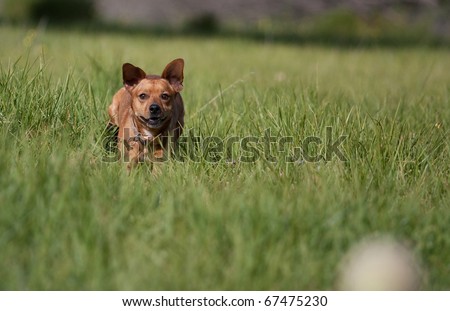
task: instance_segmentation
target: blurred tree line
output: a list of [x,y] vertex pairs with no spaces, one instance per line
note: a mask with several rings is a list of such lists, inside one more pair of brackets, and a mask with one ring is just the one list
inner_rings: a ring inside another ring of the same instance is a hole
[[5,0],[3,6],[4,16],[11,22],[39,21],[43,19],[51,21],[53,23],[67,23],[85,21],[90,21],[96,18],[95,6],[93,0],[13,0]]
[[205,19],[205,16],[214,17],[221,22],[226,22],[225,18],[239,20],[249,19],[249,11],[254,19],[275,18],[301,20],[310,16],[326,14],[331,11],[346,10],[356,15],[363,17],[386,14],[386,12],[399,11],[410,15],[423,13],[430,10],[439,11],[449,18],[450,0],[313,0],[282,0],[278,1],[260,0],[231,0],[224,2],[197,0],[133,0],[128,2],[121,0],[0,0],[0,8],[3,3],[3,17],[12,21],[35,21],[45,17],[52,22],[87,21],[97,19],[103,19],[109,17],[119,16],[120,12],[128,11],[133,21],[139,23],[159,23],[163,21],[170,24],[174,19],[181,17],[188,20]]
[[230,0],[225,2],[197,0],[78,0],[0,0],[0,5],[3,9],[0,15],[3,21],[15,23],[41,23],[53,25],[93,25],[96,29],[100,28],[118,30],[153,30],[163,34],[177,33],[246,35],[265,40],[280,39],[294,41],[304,40],[315,41],[360,43],[364,40],[376,42],[382,41],[393,42],[409,41],[414,42],[450,42],[450,0],[284,0],[280,1],[260,0]]

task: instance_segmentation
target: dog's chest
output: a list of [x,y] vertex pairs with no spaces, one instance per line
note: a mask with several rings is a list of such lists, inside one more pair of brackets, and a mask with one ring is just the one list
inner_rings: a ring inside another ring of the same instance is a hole
[[154,137],[152,133],[148,130],[147,129],[143,129],[141,130],[141,134],[145,139],[150,140],[152,140]]

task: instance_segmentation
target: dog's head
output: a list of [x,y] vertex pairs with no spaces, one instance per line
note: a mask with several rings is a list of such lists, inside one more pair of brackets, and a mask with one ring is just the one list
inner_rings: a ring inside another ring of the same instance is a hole
[[184,59],[175,59],[166,66],[161,76],[153,75],[148,75],[140,68],[126,62],[122,67],[123,79],[125,87],[132,97],[132,108],[136,117],[141,122],[149,128],[157,130],[162,128],[169,124],[172,117],[172,112],[173,104],[183,87],[183,79]]

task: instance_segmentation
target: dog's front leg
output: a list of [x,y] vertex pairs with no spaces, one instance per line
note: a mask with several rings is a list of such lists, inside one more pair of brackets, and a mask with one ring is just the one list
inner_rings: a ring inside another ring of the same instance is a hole
[[130,172],[132,168],[136,166],[139,162],[143,160],[144,152],[144,146],[140,143],[137,141],[133,141],[128,143],[128,156],[126,160],[128,162],[127,164],[127,168],[128,172]]

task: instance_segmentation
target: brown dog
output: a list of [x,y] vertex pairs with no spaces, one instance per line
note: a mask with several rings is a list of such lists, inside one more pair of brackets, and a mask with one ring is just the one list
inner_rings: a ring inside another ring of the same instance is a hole
[[118,126],[118,146],[120,155],[128,164],[128,170],[137,163],[145,160],[160,161],[164,159],[164,151],[168,150],[169,140],[175,144],[182,132],[184,124],[184,106],[180,92],[183,88],[183,81],[184,59],[175,59],[166,66],[161,76],[155,75],[147,75],[143,70],[128,63],[123,64],[122,69],[124,86],[114,96],[111,104],[108,109],[111,124]]

